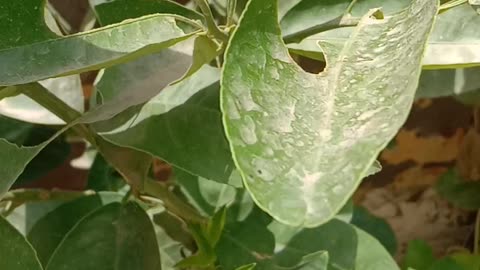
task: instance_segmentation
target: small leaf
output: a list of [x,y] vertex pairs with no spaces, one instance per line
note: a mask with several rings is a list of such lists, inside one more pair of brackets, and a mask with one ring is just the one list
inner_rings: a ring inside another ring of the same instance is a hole
[[175,241],[182,243],[186,248],[192,251],[196,249],[194,240],[188,231],[184,222],[180,219],[172,215],[165,211],[154,215],[153,218],[154,223],[163,229],[163,230],[168,236],[170,238]]
[[282,41],[278,25],[274,0],[252,0],[231,39],[226,54],[222,77],[221,104],[227,136],[236,165],[243,177],[245,185],[258,205],[279,221],[294,226],[315,227],[330,220],[342,207],[367,173],[378,154],[396,134],[408,115],[417,86],[421,61],[425,45],[438,8],[436,0],[415,1],[405,10],[382,20],[372,19],[368,14],[363,18],[338,57],[343,60],[329,65],[324,73],[317,75],[305,73],[291,59]]
[[179,185],[183,193],[191,204],[195,206],[201,213],[211,216],[215,213],[215,211],[225,205],[227,205],[234,201],[236,193],[235,188],[227,184],[223,184],[200,177],[192,175],[179,169],[174,169],[175,182]]
[[186,258],[179,262],[176,266],[178,268],[188,268],[195,267],[193,268],[202,267],[208,267],[214,264],[216,259],[216,255],[211,244],[204,234],[203,227],[199,224],[189,224],[189,230],[195,240],[198,249],[197,253],[194,254]]
[[440,196],[441,196],[459,208],[475,210],[480,208],[480,197],[477,195],[480,194],[480,183],[476,182],[466,181],[462,181],[461,178],[455,170],[451,170],[446,173],[442,175],[436,185],[436,189]]
[[368,233],[379,241],[392,256],[396,255],[397,247],[397,240],[394,232],[389,224],[384,220],[375,216],[368,212],[368,210],[362,207],[355,207],[353,213],[353,217],[351,223],[364,231]]
[[430,267],[434,262],[435,258],[434,257],[433,252],[430,246],[424,242],[419,240],[413,240],[415,241],[410,241],[404,258],[403,265],[402,269],[406,269],[411,268],[418,270],[426,270],[430,269]]
[[161,268],[159,253],[153,226],[147,214],[135,203],[130,203],[123,205],[116,203],[112,203],[94,211],[81,220],[65,237],[53,254],[45,270],[58,270],[62,269],[79,270],[95,269],[136,270],[157,270]]
[[9,270],[42,270],[42,267],[36,255],[35,251],[32,247],[22,235],[10,224],[4,218],[0,216],[0,269]]
[[48,29],[43,18],[43,1],[37,0],[3,1],[0,7],[0,15],[3,19],[0,34],[3,38],[0,42],[0,85],[11,85],[22,84],[52,77],[77,73],[98,69],[134,59],[146,54],[157,52],[190,37],[193,33],[186,33],[177,25],[177,21],[190,22],[188,18],[182,18],[159,14],[146,16],[86,32],[63,37],[59,37]]
[[105,194],[94,195],[81,198],[66,203],[58,207],[40,219],[32,228],[27,237],[30,242],[35,249],[39,259],[44,267],[45,266],[53,253],[64,237],[80,219],[96,209],[106,204],[116,201],[120,201],[122,198],[119,194],[111,193],[103,193]]

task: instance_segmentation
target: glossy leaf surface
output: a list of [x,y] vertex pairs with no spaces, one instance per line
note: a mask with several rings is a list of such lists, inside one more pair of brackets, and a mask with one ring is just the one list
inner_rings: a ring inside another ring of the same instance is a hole
[[379,20],[373,18],[373,11],[362,19],[351,38],[337,57],[340,61],[332,60],[325,72],[317,76],[303,72],[290,58],[282,42],[276,14],[276,1],[270,0],[264,1],[252,0],[229,44],[222,76],[222,92],[221,103],[227,135],[236,164],[243,177],[245,185],[259,206],[281,222],[295,226],[315,227],[329,220],[340,210],[366,174],[378,154],[396,133],[407,117],[417,86],[423,52],[437,9],[437,0],[413,1],[409,8],[394,16]]

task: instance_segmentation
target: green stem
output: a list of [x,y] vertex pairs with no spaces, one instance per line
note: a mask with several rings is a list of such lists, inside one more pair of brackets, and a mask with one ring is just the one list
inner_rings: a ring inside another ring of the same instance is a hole
[[224,43],[228,43],[228,37],[224,32],[219,29],[213,17],[213,15],[208,4],[207,0],[195,0],[196,3],[205,17],[208,29],[208,34],[221,41]]
[[206,223],[207,219],[199,214],[193,207],[189,205],[179,198],[172,193],[165,184],[149,179],[144,182],[146,194],[154,197],[160,199],[164,203],[164,207],[170,212],[175,215],[187,221],[198,223]]
[[[31,83],[19,86],[21,92],[39,104],[43,107],[47,109],[68,124],[78,119],[81,115],[80,113],[73,109],[60,99],[54,95],[38,83]],[[97,145],[96,144],[93,133],[86,125],[81,124],[77,124],[72,127],[79,135],[83,137],[89,142],[93,145]]]
[[228,0],[227,15],[227,21],[226,26],[228,27],[234,24],[234,18],[236,10],[237,4],[237,0]]
[[295,33],[285,36],[283,39],[286,44],[293,43],[298,43],[308,37],[319,33],[338,28],[349,27],[356,26],[361,18],[353,17],[348,14],[346,15],[342,15],[336,18],[324,23],[317,25]]
[[0,201],[1,202],[9,202],[10,204],[6,212],[7,215],[13,211],[16,208],[26,202],[37,202],[50,200],[63,201],[70,201],[81,197],[93,195],[96,193],[90,190],[84,191],[67,191],[55,190],[33,189],[15,189],[17,190],[12,190],[5,194]]
[[443,4],[439,7],[439,11],[440,13],[443,12],[447,11],[447,10],[463,4],[467,2],[469,0],[454,0],[447,2]]

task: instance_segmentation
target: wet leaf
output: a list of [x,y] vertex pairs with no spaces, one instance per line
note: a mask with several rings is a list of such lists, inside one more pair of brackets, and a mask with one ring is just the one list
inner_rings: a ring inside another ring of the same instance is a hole
[[[229,44],[222,76],[222,93],[221,102],[226,132],[236,164],[244,179],[244,183],[258,205],[281,222],[295,226],[315,227],[330,220],[343,206],[366,174],[379,152],[385,147],[405,121],[412,103],[417,86],[422,56],[427,38],[437,11],[437,1],[414,1],[410,7],[402,12],[382,20],[371,18],[372,13],[366,15],[338,57],[341,61],[335,61],[320,75],[307,74],[294,64],[282,42],[276,16],[276,0],[262,1],[252,0]],[[259,17],[262,21],[259,27]]]

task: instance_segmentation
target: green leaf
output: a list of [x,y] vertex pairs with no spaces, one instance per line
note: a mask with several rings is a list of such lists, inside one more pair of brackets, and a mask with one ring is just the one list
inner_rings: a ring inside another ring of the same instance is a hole
[[416,95],[416,98],[432,98],[448,96],[460,96],[474,92],[480,88],[480,76],[478,76],[480,69],[479,67],[474,67],[470,68],[447,69],[435,70],[423,70],[420,79]]
[[202,214],[210,215],[211,216],[221,207],[229,204],[235,200],[236,192],[235,188],[227,184],[223,184],[200,177],[192,175],[184,171],[178,169],[174,169],[175,182],[180,186],[183,193],[191,204],[195,206]]
[[422,241],[418,240],[414,240],[409,242],[407,250],[404,258],[403,265],[402,269],[406,269],[411,268],[418,270],[428,270],[435,260],[432,249],[429,245]]
[[480,256],[478,255],[466,253],[457,253],[450,256],[456,263],[463,267],[462,270],[476,270],[480,269]]
[[33,248],[21,234],[10,224],[4,218],[0,216],[0,269],[11,270],[43,270]]
[[26,236],[37,222],[39,220],[62,204],[65,201],[53,200],[46,201],[37,201],[27,202],[15,208],[6,218],[22,235]]
[[[54,114],[24,95],[20,95],[14,97],[6,98],[0,101],[0,114],[20,120],[32,123],[55,125],[66,123]],[[84,101],[83,92],[79,75],[69,76],[49,79],[38,82],[47,90],[59,98],[73,109],[80,113],[84,111]],[[20,93],[22,89],[22,85],[18,86],[7,87],[10,89],[16,88]]]
[[[64,162],[70,153],[70,145],[63,140],[63,138],[56,139],[50,144],[37,156],[28,164],[22,174],[18,177],[17,184],[21,184],[38,179]],[[0,137],[19,146],[24,145],[30,146],[39,144],[48,139],[55,134],[55,130],[51,128],[32,124],[12,119],[4,116],[0,116]]]
[[[479,48],[480,34],[477,30],[480,25],[480,17],[467,3],[451,9],[438,16],[426,50],[423,65],[427,68],[447,68],[480,65],[480,57]],[[350,1],[345,0],[339,1],[324,0],[324,1],[303,0],[282,19],[282,27],[285,35],[294,33],[336,17],[342,15]],[[333,42],[342,47],[352,32],[352,28],[343,28],[325,32],[309,37],[298,44],[290,44],[289,47],[293,48],[298,53],[312,55],[317,59],[321,58],[321,49],[317,44],[319,40]],[[365,0],[354,4],[353,15],[358,16],[372,8],[381,7],[387,13],[398,11],[405,7],[411,1],[405,0]]]
[[144,182],[150,170],[152,162],[152,157],[146,153],[138,151],[134,149],[118,146],[107,141],[100,137],[97,137],[96,140],[98,149],[106,160],[119,172],[132,189],[139,192],[143,192]]
[[335,219],[317,228],[307,229],[289,227],[277,222],[270,223],[270,219],[263,213],[256,209],[245,221],[227,224],[225,231],[216,249],[219,265],[224,269],[234,269],[247,264],[256,263],[256,269],[320,269],[328,260],[328,269],[357,270],[398,270],[397,266],[386,250],[372,237],[351,225]]
[[90,31],[63,37],[59,37],[51,32],[46,25],[43,18],[43,1],[37,0],[22,0],[18,1],[4,1],[0,6],[0,15],[3,19],[0,34],[3,38],[0,44],[0,85],[11,85],[27,83],[51,77],[83,72],[110,66],[137,58],[144,55],[159,51],[174,44],[190,37],[193,33],[186,33],[177,25],[177,21],[193,23],[188,19],[178,16],[157,14],[126,21]]
[[376,20],[367,15],[362,19],[352,38],[348,41],[338,57],[343,60],[329,65],[324,73],[317,75],[305,73],[291,60],[282,42],[276,16],[276,0],[252,0],[232,38],[227,49],[222,78],[221,108],[224,114],[224,124],[235,162],[244,179],[244,183],[258,205],[279,221],[294,226],[314,227],[326,222],[340,210],[366,174],[378,154],[394,136],[403,124],[409,112],[417,86],[422,56],[425,44],[438,8],[436,0],[414,1],[408,9],[382,20]]
[[0,155],[0,164],[3,164],[0,167],[0,175],[2,175],[0,182],[0,198],[6,193],[16,180],[22,173],[25,169],[28,163],[54,138],[52,137],[51,139],[45,142],[35,146],[25,147],[20,147],[7,141],[3,139],[0,139],[0,151],[3,155]]
[[459,208],[475,210],[480,208],[480,197],[477,195],[480,194],[480,183],[476,182],[467,181],[463,181],[455,170],[451,170],[441,176],[435,187],[438,194]]
[[[428,270],[466,270],[451,258],[444,258],[440,260],[434,262]],[[416,270],[420,270],[422,269],[418,269]]]
[[368,212],[368,210],[362,207],[355,207],[351,223],[364,231],[368,233],[379,241],[392,256],[396,255],[397,247],[397,240],[395,234],[389,224],[384,220],[375,216]]
[[62,269],[79,270],[95,269],[116,270],[160,270],[160,258],[153,226],[147,214],[136,203],[130,203],[123,205],[116,203],[112,203],[101,208],[81,219],[65,237],[53,254],[46,268],[48,270],[58,270]]
[[[205,66],[192,76],[177,84],[166,87],[156,96],[140,107],[132,108],[129,114],[125,113],[107,122],[103,122],[95,125],[96,130],[106,139],[116,144],[137,149],[146,152],[163,160],[189,173],[222,183],[227,183],[234,167],[229,149],[221,123],[221,115],[218,104],[219,96],[219,70],[208,66]],[[151,78],[159,77],[155,70],[149,69]],[[130,83],[142,83],[140,76],[137,80]],[[144,84],[148,84],[150,80],[143,80]],[[135,90],[139,88],[131,88]]]
[[124,187],[125,183],[122,178],[114,168],[105,160],[101,154],[97,154],[91,167],[89,171],[88,178],[87,189],[98,191],[117,191]]
[[187,8],[177,3],[166,0],[155,0],[151,1],[139,0],[116,0],[112,1],[104,0],[89,0],[90,4],[94,10],[101,25],[107,25],[117,23],[127,19],[131,19],[143,16],[157,13],[170,14],[176,14],[195,20],[204,20],[203,16],[195,11]]
[[211,244],[204,233],[201,225],[197,224],[189,224],[189,230],[195,240],[198,250],[196,253],[186,258],[179,262],[176,266],[178,268],[191,268],[191,267],[195,268],[199,267],[201,268],[210,266],[214,264],[216,259],[216,255]]
[[480,14],[480,1],[478,0],[469,0],[469,4],[473,7],[478,14]]
[[77,222],[85,216],[96,209],[106,204],[116,201],[120,201],[122,198],[119,194],[111,193],[105,193],[81,198],[68,202],[58,207],[40,219],[31,229],[27,236],[28,239],[36,251],[39,259],[44,267],[46,266],[49,259],[66,234],[70,231]]
[[162,228],[165,234],[167,234],[169,238],[183,244],[186,248],[192,251],[196,250],[195,242],[194,240],[188,231],[186,227],[187,227],[185,223],[180,219],[176,217],[165,211],[164,211],[157,214],[153,215],[153,220],[155,224]]

